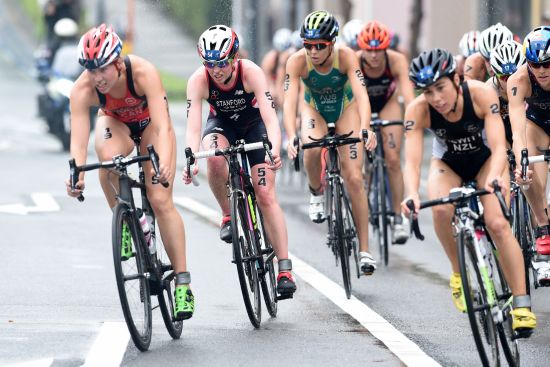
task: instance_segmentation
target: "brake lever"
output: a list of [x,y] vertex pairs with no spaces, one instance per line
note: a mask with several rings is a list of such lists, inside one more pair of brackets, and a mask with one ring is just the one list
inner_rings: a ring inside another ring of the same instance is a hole
[[423,241],[425,238],[420,231],[418,221],[418,219],[414,217],[415,208],[413,200],[408,200],[406,204],[410,211],[409,216],[410,230],[411,234],[414,233],[415,237],[420,240]]
[[295,136],[293,142],[293,144],[296,150],[296,156],[294,159],[294,170],[297,172],[301,171],[300,170],[300,164],[299,153],[300,149],[299,138],[298,136]]
[[[79,172],[75,162],[75,158],[73,158],[69,160],[70,172],[70,182],[71,190],[73,193],[76,188],[76,183],[78,182],[78,178]],[[76,198],[81,202],[83,202],[85,198],[84,197],[82,193]]]
[[[159,179],[160,171],[158,159],[159,161],[159,159],[158,155],[154,149],[153,144],[148,144],[147,148],[153,168],[155,172],[155,176],[151,179],[153,184],[157,184],[160,182]],[[168,182],[161,182],[161,185],[166,188],[170,186]]]

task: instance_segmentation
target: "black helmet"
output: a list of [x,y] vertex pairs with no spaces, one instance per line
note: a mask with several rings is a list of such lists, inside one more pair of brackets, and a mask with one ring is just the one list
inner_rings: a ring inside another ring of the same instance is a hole
[[332,41],[338,35],[339,27],[338,22],[332,14],[326,11],[315,11],[307,15],[300,30],[300,36],[304,39],[316,39]]
[[433,84],[438,80],[445,76],[453,76],[456,69],[456,62],[451,53],[443,49],[436,48],[429,51],[425,51],[411,61],[409,69],[409,79],[415,84],[416,88],[425,88]]

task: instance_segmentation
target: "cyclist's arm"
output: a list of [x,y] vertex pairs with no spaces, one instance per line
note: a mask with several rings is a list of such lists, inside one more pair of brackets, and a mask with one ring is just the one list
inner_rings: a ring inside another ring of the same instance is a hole
[[[70,153],[77,165],[82,165],[86,163],[88,143],[90,132],[90,107],[99,103],[94,100],[95,89],[89,87],[90,81],[86,70],[76,81],[71,91],[70,98],[70,108],[71,134]],[[85,173],[81,173],[82,178]]]
[[526,134],[526,123],[525,98],[529,96],[529,91],[531,87],[527,71],[527,66],[522,66],[508,79],[507,86],[507,95],[509,103],[509,115],[512,128],[513,138],[513,147],[517,162],[520,162],[521,152],[522,149],[527,147]]
[[253,92],[257,101],[262,119],[266,127],[269,139],[272,145],[272,152],[276,155],[280,155],[281,135],[279,123],[275,110],[275,103],[271,94],[267,87],[266,77],[261,72],[260,67],[248,60],[242,60],[243,72],[243,83],[245,87],[245,90]]
[[507,165],[506,144],[504,126],[500,113],[499,99],[496,92],[492,87],[488,86],[481,82],[477,81],[469,81],[468,85],[472,93],[472,97],[474,102],[474,109],[477,115],[483,117],[487,140],[491,153],[491,165],[488,177],[491,178],[500,177],[502,173]]
[[195,71],[188,81],[187,88],[187,117],[186,140],[186,146],[190,148],[194,152],[199,151],[202,125],[202,100],[208,98],[208,82],[206,78],[204,67],[201,67]]
[[484,75],[485,77],[484,68],[484,64],[483,57],[479,52],[468,56],[465,62],[464,67],[464,80],[477,80],[484,81]]
[[421,168],[423,152],[423,143],[424,129],[428,127],[427,102],[422,94],[411,102],[407,107],[405,113],[405,160],[403,175],[405,179],[405,184],[406,192],[408,196],[418,195],[421,173]]
[[298,106],[298,96],[300,88],[300,74],[305,62],[305,54],[303,50],[300,51],[292,55],[288,60],[286,64],[286,72],[284,80],[284,109],[283,114],[284,122],[284,126],[287,136],[289,142],[292,142],[296,135],[296,118]]
[[173,146],[166,144],[171,141],[170,137],[173,132],[172,123],[170,119],[168,101],[166,95],[159,73],[154,65],[145,59],[132,56],[133,65],[137,65],[133,69],[133,73],[136,89],[139,95],[140,90],[146,96],[151,120],[151,125],[153,132],[157,137],[159,142],[163,142],[163,144],[158,144],[154,147],[159,156],[159,162],[167,166],[171,160]]
[[351,85],[354,99],[355,99],[358,107],[360,122],[360,129],[370,129],[371,108],[367,92],[365,79],[359,65],[359,61],[354,51],[347,47],[340,47],[339,51],[340,65],[344,66],[343,72],[345,70]]
[[404,104],[405,108],[410,104],[415,97],[413,87],[413,85],[408,76],[408,63],[406,57],[400,53],[393,51],[391,53],[394,61],[393,65],[399,86],[399,92],[404,100]]

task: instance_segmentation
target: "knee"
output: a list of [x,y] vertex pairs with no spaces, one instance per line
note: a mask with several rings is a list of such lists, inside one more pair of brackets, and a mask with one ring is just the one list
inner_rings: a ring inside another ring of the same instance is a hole
[[364,187],[364,182],[363,177],[360,171],[357,170],[344,176],[347,188],[350,193],[351,194],[360,192]]
[[158,192],[154,190],[149,190],[147,194],[148,199],[154,212],[157,216],[161,216],[165,213],[171,211],[174,206],[171,197],[168,193],[164,193]]
[[507,235],[510,230],[510,227],[509,222],[503,217],[501,216],[499,217],[487,219],[486,217],[485,222],[487,227],[492,234],[496,237],[502,237]]
[[275,194],[274,194],[273,190],[264,190],[258,189],[260,190],[256,190],[256,199],[258,204],[264,211],[271,206],[276,204]]
[[432,208],[432,212],[433,218],[434,223],[437,223],[450,226],[452,218],[454,214],[454,211],[452,207],[448,208],[444,206],[439,205]]
[[387,154],[384,159],[387,167],[389,171],[397,171],[401,169],[401,163],[399,155],[395,154]]
[[214,174],[219,174],[219,172],[224,172],[221,170],[227,170],[227,167],[226,169],[227,164],[224,158],[222,157],[211,157],[207,159],[207,168],[209,172],[214,172]]

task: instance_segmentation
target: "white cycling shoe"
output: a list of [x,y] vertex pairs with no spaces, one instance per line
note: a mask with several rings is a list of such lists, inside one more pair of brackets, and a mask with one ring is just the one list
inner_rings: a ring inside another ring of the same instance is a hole
[[536,268],[537,272],[537,283],[541,286],[545,287],[550,286],[550,264],[547,262],[538,262],[535,264],[540,265]]
[[316,223],[321,223],[325,220],[324,205],[324,194],[319,195],[315,195],[311,194],[310,199],[309,214],[310,220]]
[[376,269],[376,262],[370,253],[366,252],[361,252],[359,253],[360,263],[360,268],[364,275],[372,275]]
[[401,245],[406,243],[409,237],[409,236],[405,227],[404,224],[400,223],[401,224],[394,224],[393,229],[393,243]]

